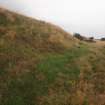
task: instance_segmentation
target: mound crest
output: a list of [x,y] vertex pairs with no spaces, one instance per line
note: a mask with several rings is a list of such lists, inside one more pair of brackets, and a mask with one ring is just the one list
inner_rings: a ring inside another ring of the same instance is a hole
[[11,40],[12,38],[12,42],[20,43],[26,45],[24,44],[28,44],[34,48],[38,49],[42,51],[49,50],[53,51],[54,50],[58,50],[72,47],[74,45],[77,43],[77,40],[70,35],[70,34],[66,32],[62,29],[59,27],[43,21],[41,21],[34,19],[23,16],[9,11],[4,9],[0,9],[0,36],[4,41]]

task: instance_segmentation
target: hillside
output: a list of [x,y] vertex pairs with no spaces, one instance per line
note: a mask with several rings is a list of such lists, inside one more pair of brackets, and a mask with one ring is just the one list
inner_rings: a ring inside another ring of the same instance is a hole
[[96,43],[88,43],[80,41],[69,34],[59,27],[48,23],[27,17],[8,11],[4,9],[0,9],[0,105],[105,105],[105,49],[105,45],[101,43],[102,44]]

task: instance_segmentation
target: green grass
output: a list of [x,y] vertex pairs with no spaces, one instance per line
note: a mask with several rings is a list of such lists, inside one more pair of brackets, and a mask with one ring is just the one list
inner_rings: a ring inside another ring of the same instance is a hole
[[0,15],[0,25],[4,25],[5,26],[7,22],[7,21],[6,17],[1,14]]
[[20,76],[22,77],[11,77],[5,82],[7,87],[5,88],[7,88],[4,92],[2,91],[4,95],[2,101],[2,105],[36,105],[37,101],[36,102],[36,97],[43,94],[43,96],[46,91],[45,84],[46,83],[42,81],[42,82],[37,80],[35,74],[36,76],[35,72],[29,72],[27,73],[26,73],[22,75]]
[[[37,97],[40,96],[47,96],[48,94],[48,90],[51,84],[54,85],[55,82],[58,75],[58,73],[60,73],[64,74],[67,78],[66,77],[64,86],[67,92],[68,87],[73,85],[73,81],[78,81],[80,72],[80,69],[78,68],[79,67],[74,65],[76,64],[72,62],[78,58],[76,57],[80,57],[84,55],[87,51],[87,49],[85,49],[82,45],[82,47],[74,49],[67,51],[66,51],[62,54],[54,53],[56,54],[52,53],[47,54],[44,56],[39,56],[42,57],[40,62],[38,64],[36,68],[33,67],[33,70],[29,70],[30,72],[23,73],[19,76],[9,76],[8,79],[6,79],[4,83],[6,84],[6,89],[3,89],[6,91],[2,91],[3,97],[1,100],[2,105],[35,105],[40,102],[37,102]],[[41,75],[42,73],[44,77],[45,75],[45,79],[41,80],[37,78],[37,75],[41,73]],[[26,52],[22,51],[22,53],[26,53],[33,55],[33,53],[27,50],[24,51]],[[57,88],[59,88],[55,86],[57,85],[54,86]],[[29,69],[31,69],[30,67]],[[26,55],[27,57],[27,54]]]
[[77,65],[72,61],[74,60],[78,59],[77,58],[82,56],[86,54],[87,53],[87,49],[83,46],[79,47],[81,48],[75,48],[71,50],[66,51],[62,54],[50,54],[48,55],[38,64],[37,69],[45,74],[49,82],[53,81],[56,77],[59,72],[63,73],[70,76],[71,79],[77,79],[77,81],[80,73],[80,69],[79,71],[78,65]]

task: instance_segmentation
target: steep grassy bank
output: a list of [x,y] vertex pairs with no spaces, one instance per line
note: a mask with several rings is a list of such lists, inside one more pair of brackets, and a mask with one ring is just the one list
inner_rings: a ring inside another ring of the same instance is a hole
[[105,46],[97,46],[96,44],[81,42],[74,38],[69,34],[58,27],[44,22],[32,19],[10,12],[6,10],[0,9],[0,105],[104,105],[105,103],[104,98],[105,100],[105,67],[104,69],[105,61]]

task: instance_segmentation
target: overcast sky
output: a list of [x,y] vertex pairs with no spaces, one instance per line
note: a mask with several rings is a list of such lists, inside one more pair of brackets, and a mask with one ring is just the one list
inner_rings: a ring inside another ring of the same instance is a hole
[[8,8],[15,11],[23,13],[36,18],[38,19],[45,20],[49,22],[51,22],[55,24],[59,25],[69,32],[78,32],[86,36],[93,36],[98,38],[100,37],[104,37],[105,35],[105,0],[0,0],[0,5],[6,8]]

